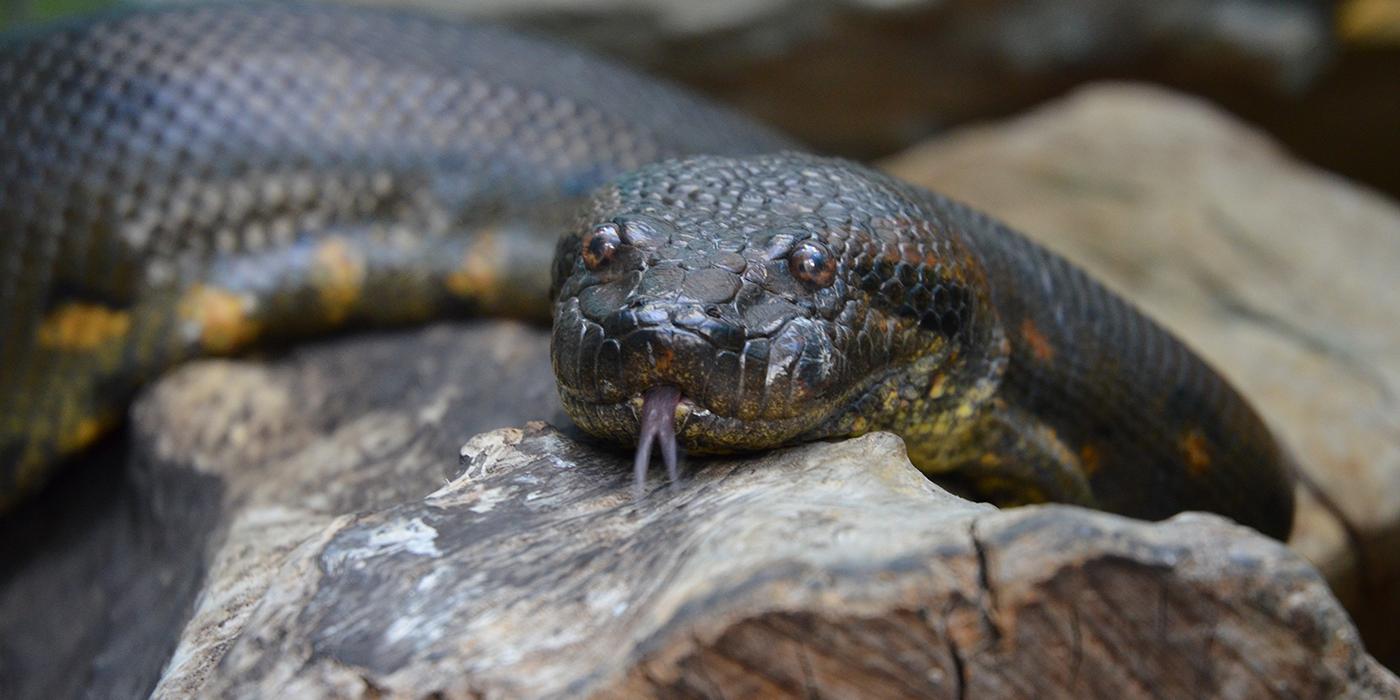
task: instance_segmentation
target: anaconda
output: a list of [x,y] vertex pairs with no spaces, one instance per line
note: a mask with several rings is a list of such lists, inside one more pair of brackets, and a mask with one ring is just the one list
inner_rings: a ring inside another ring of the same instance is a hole
[[1215,510],[1280,538],[1291,528],[1292,487],[1284,455],[1249,405],[1185,346],[1075,268],[984,215],[848,162],[801,154],[790,140],[703,100],[600,59],[495,29],[448,24],[401,13],[315,6],[224,6],[125,13],[8,42],[0,50],[0,433],[0,496],[12,498],[37,484],[60,458],[79,451],[116,420],[135,389],[176,362],[357,323],[409,322],[457,312],[553,316],[553,365],[567,411],[583,430],[638,449],[638,467],[655,439],[673,465],[677,442],[697,453],[743,451],[886,429],[903,435],[915,466],[975,495],[1005,504],[1058,499],[1150,519],[1189,509]]

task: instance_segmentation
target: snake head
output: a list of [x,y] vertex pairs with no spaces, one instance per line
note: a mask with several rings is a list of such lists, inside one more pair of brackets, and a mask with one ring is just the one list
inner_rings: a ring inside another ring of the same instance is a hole
[[905,379],[918,364],[924,389],[939,366],[969,338],[981,297],[973,290],[978,269],[960,240],[922,212],[918,191],[849,162],[786,153],[746,158],[698,157],[659,163],[626,175],[594,194],[576,226],[559,242],[554,268],[552,359],[564,407],[579,426],[599,437],[626,444],[649,443],[662,416],[671,420],[676,438],[690,450],[714,453],[768,448],[804,439],[839,436],[880,427],[878,413],[918,388]]

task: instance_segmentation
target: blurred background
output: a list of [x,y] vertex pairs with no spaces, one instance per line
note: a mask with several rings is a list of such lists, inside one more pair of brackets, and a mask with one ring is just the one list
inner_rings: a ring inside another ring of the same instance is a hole
[[[1109,79],[1147,80],[1206,97],[1265,130],[1300,157],[1400,198],[1400,0],[857,0],[401,0],[361,0],[366,4],[414,7],[453,17],[484,18],[519,26],[606,53],[687,84],[775,124],[825,152],[867,159],[885,156],[956,125],[1007,115],[1060,95],[1086,81]],[[22,27],[127,4],[110,0],[0,0],[0,28]]]

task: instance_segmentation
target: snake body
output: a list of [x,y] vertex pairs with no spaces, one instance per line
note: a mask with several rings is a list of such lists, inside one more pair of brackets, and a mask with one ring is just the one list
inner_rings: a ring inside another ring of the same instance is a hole
[[[460,311],[554,319],[553,356],[564,404],[580,427],[605,439],[636,443],[642,414],[672,416],[677,440],[696,452],[746,451],[885,428],[902,434],[917,467],[1002,504],[1060,499],[1152,519],[1187,509],[1213,509],[1281,538],[1291,526],[1293,493],[1284,455],[1245,401],[1178,341],[1075,268],[982,214],[848,162],[801,154],[785,138],[686,93],[602,60],[495,29],[447,24],[400,13],[311,6],[224,6],[125,13],[0,44],[0,498],[15,498],[112,424],[135,389],[179,360],[364,322],[402,323]],[[647,404],[663,388],[667,404]]]

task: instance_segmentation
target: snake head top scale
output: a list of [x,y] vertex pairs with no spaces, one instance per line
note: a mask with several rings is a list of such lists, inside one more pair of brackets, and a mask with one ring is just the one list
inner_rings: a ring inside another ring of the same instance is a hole
[[987,327],[996,322],[986,297],[983,273],[955,231],[919,210],[916,190],[847,161],[790,153],[741,158],[699,157],[662,162],[625,175],[593,195],[577,225],[560,241],[554,265],[552,360],[565,410],[583,430],[613,442],[639,445],[637,467],[641,475],[655,436],[670,467],[677,441],[696,453],[720,453],[769,448],[803,440],[841,437],[883,427],[884,418],[926,397],[931,383],[949,380],[994,337]]

